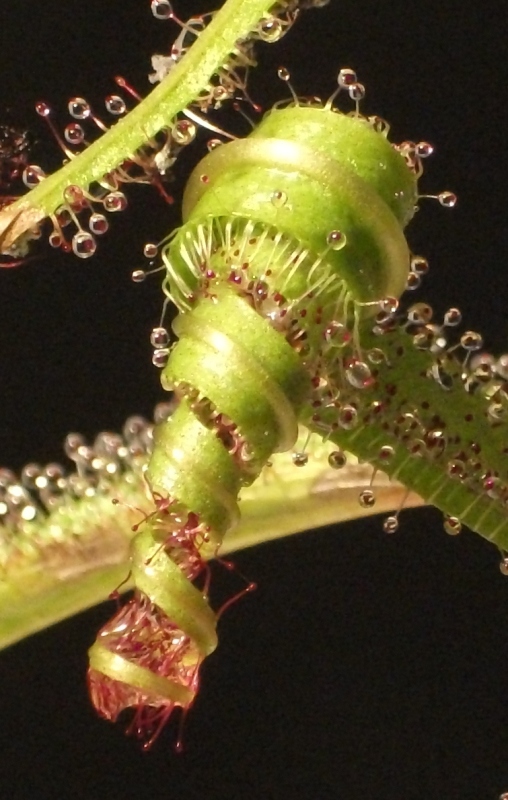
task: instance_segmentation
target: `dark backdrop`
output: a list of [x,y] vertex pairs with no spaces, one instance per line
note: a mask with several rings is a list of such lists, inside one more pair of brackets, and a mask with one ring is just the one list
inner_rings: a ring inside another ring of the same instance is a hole
[[[174,755],[168,735],[147,756],[116,727],[96,719],[88,705],[84,682],[86,650],[110,610],[101,607],[0,653],[0,793],[2,797],[95,800],[294,798],[339,798],[343,800],[494,800],[508,785],[508,582],[499,574],[497,550],[470,533],[446,538],[437,511],[404,512],[400,534],[384,537],[378,519],[302,536],[237,555],[237,563],[260,587],[257,593],[234,607],[220,625],[220,648],[204,666],[202,690],[185,727],[185,754]],[[306,14],[290,36],[276,46],[260,48],[261,68],[250,84],[253,96],[267,107],[286,91],[274,75],[279,64],[288,66],[299,94],[331,93],[339,66],[355,66],[368,88],[367,109],[392,121],[395,138],[429,139],[437,148],[422,185],[425,190],[454,189],[461,199],[453,213],[425,204],[409,232],[414,249],[426,253],[433,267],[420,296],[432,302],[438,316],[450,305],[461,306],[468,326],[484,331],[489,348],[501,352],[507,339],[506,231],[507,171],[506,9],[503,0],[473,1],[333,0],[326,10]],[[0,272],[1,462],[16,469],[28,460],[53,461],[66,432],[117,429],[130,412],[149,413],[161,393],[150,360],[149,331],[158,318],[161,297],[156,282],[136,288],[128,276],[140,263],[142,242],[161,237],[179,218],[148,189],[131,193],[131,209],[115,221],[97,256],[88,263],[43,250],[43,258],[17,271]],[[148,0],[47,0],[43,3],[3,0],[0,15],[0,110],[34,130],[36,158],[46,166],[59,160],[56,148],[34,118],[33,102],[41,97],[63,111],[69,96],[82,93],[97,103],[114,88],[112,76],[121,72],[145,92],[150,53],[164,51],[176,29],[151,18]],[[210,8],[198,0],[174,0],[182,16]]]

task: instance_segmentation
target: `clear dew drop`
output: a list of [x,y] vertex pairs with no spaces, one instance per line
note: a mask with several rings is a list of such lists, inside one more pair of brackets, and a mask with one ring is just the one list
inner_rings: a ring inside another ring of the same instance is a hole
[[427,142],[423,141],[416,144],[416,153],[419,158],[425,158],[429,157],[434,153],[434,149],[433,145]]
[[394,448],[388,445],[384,445],[379,449],[378,457],[381,462],[386,463],[390,461],[393,457],[395,453]]
[[300,467],[304,467],[308,462],[308,455],[303,452],[294,452],[292,455],[292,461],[295,466]]
[[354,428],[357,424],[358,420],[358,413],[355,407],[351,405],[345,405],[339,410],[338,417],[338,423],[342,428],[346,430],[350,430]]
[[152,364],[156,367],[160,369],[164,368],[168,362],[169,356],[169,349],[165,348],[160,349],[156,349],[153,354],[152,359]]
[[168,0],[152,0],[151,5],[151,11],[153,16],[157,19],[167,19],[171,18],[173,14],[173,10],[171,4]]
[[379,301],[378,305],[380,314],[385,315],[390,318],[395,315],[399,307],[399,302],[395,297],[387,296]]
[[81,125],[77,123],[71,123],[65,127],[64,132],[64,136],[67,142],[72,145],[78,145],[83,143],[85,135],[84,131]]
[[447,327],[455,327],[459,325],[462,320],[462,314],[458,308],[450,308],[445,312],[444,317],[444,325]]
[[372,508],[375,504],[376,500],[374,492],[370,489],[363,489],[359,494],[358,501],[359,499],[359,505],[363,508]]
[[280,40],[285,32],[281,21],[276,17],[270,17],[261,21],[258,27],[258,35],[261,40],[268,43],[272,43]]
[[255,283],[253,290],[253,295],[257,300],[262,302],[268,299],[269,291],[269,286],[264,280],[260,280]]
[[492,499],[498,499],[499,495],[499,490],[500,482],[498,478],[492,477],[487,477],[483,482],[483,488]]
[[393,534],[398,530],[399,526],[399,522],[397,516],[393,515],[394,516],[389,516],[384,519],[383,524],[383,529],[385,533],[389,534]]
[[157,349],[161,349],[167,347],[169,343],[169,335],[167,329],[162,327],[155,327],[152,331],[150,337],[150,342],[153,347]]
[[65,472],[61,464],[57,463],[48,463],[44,468],[44,475],[48,482],[55,484],[59,484],[65,476]]
[[78,451],[84,444],[84,439],[82,435],[78,433],[74,433],[70,432],[66,437],[64,441],[64,451],[68,458],[74,461],[76,459]]
[[505,406],[500,403],[493,402],[488,405],[487,411],[487,418],[490,422],[495,423],[500,422],[506,419],[507,415],[507,410]]
[[105,209],[109,212],[116,212],[123,211],[127,206],[127,198],[123,192],[116,191],[110,193],[105,197],[103,202]]
[[386,360],[386,356],[383,350],[379,348],[373,348],[367,352],[367,357],[370,363],[374,365],[380,365]]
[[75,119],[82,120],[86,119],[90,117],[91,111],[89,103],[85,99],[81,97],[74,97],[70,99],[68,106],[68,111],[71,117]]
[[92,234],[84,231],[80,231],[73,236],[72,241],[72,250],[78,257],[84,259],[93,256],[96,250],[96,242]]
[[347,88],[356,83],[357,83],[357,76],[355,71],[349,68],[343,68],[339,71],[337,79],[338,85],[342,88]]
[[123,115],[126,111],[126,106],[125,102],[121,96],[117,95],[108,95],[105,99],[105,106],[108,112],[115,116]]
[[29,463],[22,468],[21,475],[21,482],[23,486],[29,490],[32,490],[36,488],[36,480],[41,472],[41,468],[39,464],[33,463]]
[[356,360],[346,368],[346,377],[349,383],[355,388],[360,389],[364,389],[371,385],[373,380],[371,371],[368,365],[364,362]]
[[151,427],[143,417],[139,416],[131,416],[125,421],[122,432],[123,438],[130,444],[144,438],[147,432]]
[[433,314],[433,310],[431,306],[425,303],[421,302],[411,305],[407,312],[407,316],[408,322],[414,325],[426,325],[431,321]]
[[414,291],[421,287],[421,277],[418,273],[414,272],[410,272],[407,277],[406,288],[409,291]]
[[[499,568],[501,572],[504,576],[508,576],[508,557],[503,557],[499,565]],[[508,794],[503,796],[508,798]]]
[[483,347],[483,337],[479,333],[472,331],[467,331],[460,337],[460,344],[466,351],[471,352],[477,351]]
[[416,255],[411,258],[410,267],[411,271],[421,276],[426,275],[429,270],[429,264],[427,259],[420,255]]
[[333,230],[328,233],[327,238],[327,243],[329,247],[333,250],[337,251],[342,249],[347,243],[347,239],[345,235],[341,231]]
[[447,472],[450,477],[459,480],[463,480],[466,476],[466,466],[464,462],[460,459],[450,459],[447,464]]
[[23,170],[22,177],[23,182],[27,188],[32,188],[38,185],[46,176],[43,170],[39,166],[35,165],[29,165]]
[[138,269],[139,270],[134,270],[131,275],[131,280],[135,283],[139,283],[143,282],[146,278],[147,274],[144,270]]
[[365,96],[366,92],[365,86],[358,82],[354,82],[348,86],[348,92],[350,97],[353,101],[358,102],[362,100]]
[[444,191],[439,194],[437,199],[442,207],[448,208],[452,208],[456,205],[457,201],[457,196],[453,193],[449,191]]
[[106,233],[109,227],[109,223],[107,219],[103,214],[97,213],[93,213],[90,218],[89,223],[90,231],[94,234],[98,235],[102,235]]
[[84,200],[84,195],[82,190],[80,187],[73,185],[68,185],[64,190],[63,195],[65,200],[72,208],[80,210]]
[[277,71],[277,74],[280,80],[287,82],[290,80],[290,74],[289,70],[285,67],[279,67]]
[[270,199],[273,206],[277,208],[281,208],[286,204],[287,200],[287,196],[285,192],[281,191],[274,191],[272,194]]
[[347,460],[346,454],[341,450],[335,450],[330,453],[328,457],[328,462],[329,466],[333,469],[341,469],[346,466]]
[[49,117],[51,113],[51,109],[49,105],[43,101],[38,101],[35,105],[35,110],[38,115],[42,117]]
[[489,380],[493,375],[495,368],[495,359],[493,355],[487,352],[480,353],[476,353],[470,360],[469,365],[471,370],[475,373],[475,377],[486,380]]
[[158,252],[158,246],[153,243],[145,243],[143,250],[143,255],[148,259],[153,259],[157,256]]
[[446,533],[453,536],[457,535],[461,532],[462,528],[460,521],[457,517],[451,516],[444,516],[443,526]]
[[171,135],[176,144],[183,146],[190,144],[196,138],[196,127],[194,123],[189,120],[180,120],[171,128]]
[[338,344],[342,345],[346,343],[341,341],[344,337],[347,332],[346,326],[342,323],[334,320],[333,319],[327,327],[324,332],[324,338],[326,342],[332,342],[337,345]]

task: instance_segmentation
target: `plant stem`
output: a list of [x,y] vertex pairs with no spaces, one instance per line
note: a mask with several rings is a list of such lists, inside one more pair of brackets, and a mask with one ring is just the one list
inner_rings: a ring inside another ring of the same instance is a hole
[[0,212],[0,250],[7,251],[18,239],[64,203],[64,190],[72,185],[86,190],[94,181],[99,181],[133,155],[135,151],[161,130],[171,124],[177,114],[193,102],[214,75],[228,60],[237,42],[248,37],[258,22],[269,10],[274,0],[227,0],[187,53],[141,103],[97,140],[55,173],[49,176],[27,194]]
[[[129,549],[133,522],[139,522],[139,516],[125,505],[111,503],[113,496],[130,505],[146,506],[141,479],[134,486],[129,482],[117,483],[107,496],[72,501],[62,513],[58,510],[18,537],[18,541],[9,558],[3,557],[4,578],[0,584],[0,649],[103,601],[122,583],[121,592],[132,587],[126,580],[129,569]],[[339,472],[329,469],[327,459],[329,450],[319,444],[304,468],[295,468],[288,453],[274,457],[273,464],[256,483],[242,493],[242,520],[238,528],[227,533],[220,555],[300,532],[304,530],[386,511],[398,506],[405,490],[398,484],[389,483],[384,475],[378,474],[374,483],[377,501],[374,509],[362,509],[358,503],[358,493],[371,479],[370,467],[351,464]],[[414,494],[405,505],[420,505],[422,501]],[[54,532],[65,526],[65,540],[58,539]]]

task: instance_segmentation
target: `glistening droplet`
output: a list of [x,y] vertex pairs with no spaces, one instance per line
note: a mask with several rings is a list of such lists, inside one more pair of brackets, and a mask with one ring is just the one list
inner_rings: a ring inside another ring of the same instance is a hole
[[369,489],[365,489],[360,492],[359,497],[359,503],[361,507],[366,508],[370,508],[374,506],[376,501],[375,495],[373,491]]
[[102,235],[106,233],[109,227],[108,219],[103,215],[98,213],[95,213],[90,216],[89,225],[91,232],[97,235]]
[[126,105],[122,97],[118,95],[108,95],[105,99],[105,105],[108,112],[113,115],[118,116],[124,114],[126,111]]
[[344,467],[347,462],[347,458],[345,453],[341,450],[335,450],[330,453],[328,457],[328,462],[329,466],[333,469],[340,469]]
[[157,19],[168,19],[172,17],[173,12],[171,4],[168,0],[152,0],[151,5],[151,9],[153,16]]
[[24,170],[22,174],[22,178],[23,182],[28,188],[32,188],[38,185],[46,176],[43,170],[39,166],[35,165],[28,165]]
[[81,144],[84,140],[84,131],[81,125],[77,123],[71,123],[65,127],[64,132],[64,136],[67,142],[73,145],[77,145]]
[[82,120],[90,117],[91,111],[89,104],[84,98],[80,97],[72,97],[68,104],[68,109],[70,116],[76,119]]
[[355,71],[351,69],[347,68],[342,68],[339,72],[337,80],[340,87],[343,88],[347,88],[357,82],[357,76]]
[[445,516],[443,524],[444,529],[447,534],[452,535],[458,535],[461,531],[462,527],[460,521],[457,517],[449,516]]
[[127,198],[122,192],[116,191],[107,195],[104,199],[104,205],[105,209],[109,212],[118,212],[124,210],[127,206]]
[[453,193],[449,191],[444,191],[446,192],[441,192],[438,196],[438,200],[440,204],[444,207],[448,208],[452,208],[456,205],[457,201],[457,196]]
[[283,207],[287,201],[287,196],[285,192],[281,191],[274,191],[271,196],[271,202],[274,207],[279,208]]
[[145,243],[143,250],[143,254],[146,258],[151,259],[156,258],[158,251],[158,246],[153,243]]
[[340,230],[334,230],[329,232],[327,236],[327,243],[331,249],[336,251],[342,249],[346,244],[346,236]]
[[79,258],[89,258],[96,252],[96,243],[92,234],[84,231],[81,231],[73,236],[72,241],[72,250]]
[[167,329],[161,327],[157,327],[152,330],[150,337],[150,341],[152,346],[157,349],[166,348],[169,342],[169,337]]
[[394,533],[398,530],[399,524],[397,516],[387,516],[383,522],[383,529],[385,533],[390,534]]
[[258,27],[258,33],[260,40],[271,43],[278,41],[283,35],[284,29],[281,21],[275,17],[270,17],[270,18],[262,20]]
[[338,424],[346,430],[350,430],[355,427],[358,421],[358,413],[355,407],[351,405],[345,405],[339,410],[338,417]]
[[346,370],[346,377],[349,383],[355,388],[360,389],[364,389],[368,387],[372,384],[373,380],[371,371],[368,365],[364,362],[356,360],[348,366]]
[[153,354],[152,361],[153,365],[160,369],[164,368],[168,362],[169,354],[169,350],[165,348],[163,349],[156,349]]

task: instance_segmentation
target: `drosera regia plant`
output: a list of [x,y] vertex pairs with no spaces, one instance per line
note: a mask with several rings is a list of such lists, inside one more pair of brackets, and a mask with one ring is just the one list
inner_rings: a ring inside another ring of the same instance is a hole
[[[464,522],[503,548],[505,542],[506,460],[502,442],[506,361],[484,356],[480,335],[460,329],[460,312],[452,308],[436,323],[429,304],[398,301],[407,284],[413,290],[428,267],[425,258],[410,254],[402,231],[421,195],[417,185],[428,144],[405,142],[395,148],[388,143],[386,122],[363,114],[363,86],[350,69],[339,72],[337,98],[293,98],[267,115],[250,137],[214,147],[191,175],[184,199],[184,226],[158,249],[147,248],[149,259],[160,258],[166,267],[165,292],[181,313],[174,327],[181,341],[170,353],[164,321],[153,330],[154,362],[163,369],[163,383],[181,399],[177,409],[159,425],[146,480],[145,502],[135,524],[126,510],[127,497],[108,510],[136,525],[131,565],[137,592],[92,647],[90,680],[95,701],[105,716],[115,717],[125,705],[137,708],[133,728],[150,741],[174,706],[187,707],[193,700],[201,657],[215,646],[215,617],[202,600],[208,586],[207,557],[213,557],[234,516],[238,487],[251,482],[275,450],[294,448],[298,421],[333,444],[331,465],[341,467],[345,450],[389,474],[444,510],[447,532],[456,533]],[[173,125],[147,154],[122,154],[121,172],[114,174],[104,196],[74,183],[67,185],[52,215],[52,245],[64,245],[67,222],[73,232],[70,246],[79,257],[91,255],[97,231],[84,229],[81,214],[90,219],[98,213],[90,206],[109,197],[124,191],[115,184],[132,180],[131,169],[153,167],[161,151],[170,161],[170,143],[199,123],[203,107]],[[148,450],[139,444],[148,429],[130,424],[126,441],[102,436],[91,449],[75,438],[67,441],[67,452],[77,464],[71,516],[77,515],[77,504],[94,499],[106,473],[121,472]],[[61,512],[62,475],[26,470],[24,488],[5,487],[11,513],[30,523],[31,508],[40,503]],[[43,196],[44,180],[39,191],[6,208],[5,256],[23,257],[15,244],[25,216],[33,223],[29,198]],[[366,510],[376,502],[368,481],[358,500]],[[306,467],[306,442],[294,452],[295,467]],[[436,195],[441,205],[453,205],[453,195],[444,191]],[[384,520],[385,531],[397,530],[397,513]],[[242,67],[251,66],[247,45],[242,43]],[[289,74],[282,68],[280,78],[289,83]],[[198,592],[190,582],[202,577]],[[82,103],[77,113],[90,117]],[[372,166],[382,164],[381,177]],[[231,93],[241,91],[237,80]]]

